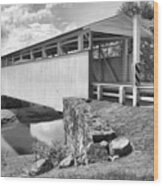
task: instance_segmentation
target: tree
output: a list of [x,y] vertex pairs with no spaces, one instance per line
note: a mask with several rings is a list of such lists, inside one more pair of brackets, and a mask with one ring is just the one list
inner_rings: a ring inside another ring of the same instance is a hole
[[[153,38],[150,39],[142,40],[141,41],[141,72],[140,76],[142,81],[150,82],[153,81],[154,77],[153,72],[154,74],[154,50],[153,46],[154,46],[153,42]],[[133,17],[133,15],[138,14],[140,14],[142,19],[150,20],[152,23],[154,16],[154,6],[153,2],[145,1],[141,2],[140,1],[140,6],[138,6],[137,2],[124,2],[118,11],[118,14],[123,13],[130,17]],[[153,33],[153,26],[148,29]]]
[[154,17],[154,12],[153,1],[152,3],[148,1],[142,1],[144,2],[140,2],[140,6],[139,8],[137,2],[124,2],[120,8],[118,12],[119,13],[124,13],[128,16],[131,17],[135,14],[137,13],[141,14],[141,16],[142,18],[152,20]]

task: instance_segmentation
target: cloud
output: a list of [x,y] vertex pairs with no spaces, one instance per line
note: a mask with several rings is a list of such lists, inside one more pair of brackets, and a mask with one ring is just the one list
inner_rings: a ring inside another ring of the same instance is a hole
[[41,5],[20,5],[2,6],[1,27],[2,35],[1,33],[2,43],[1,42],[2,50],[2,54],[10,53],[11,52],[30,45],[39,42],[57,35],[61,33],[66,32],[73,29],[77,27],[76,23],[70,22],[64,22],[63,24],[64,17],[63,19],[62,14],[63,13],[59,14],[60,10],[58,13],[58,8],[63,9],[61,8],[71,7],[69,4],[69,6],[62,4],[43,4]]
[[7,53],[20,48],[46,39],[59,34],[61,32],[54,23],[54,19],[55,19],[54,13],[52,13],[50,8],[49,8],[44,5],[37,6],[35,5],[13,5],[9,6],[4,6],[2,9],[1,23],[2,53]]
[[34,5],[14,5],[7,8],[3,10],[5,11],[2,11],[2,16],[1,21],[6,24],[9,25],[13,26],[18,27],[34,23],[36,22],[41,23],[47,23],[52,20],[53,17],[54,19],[54,14],[53,16],[49,9],[40,9],[37,11],[35,12],[30,10],[33,9],[30,7]]
[[28,4],[6,5],[1,5],[1,37],[2,55],[9,53],[15,50],[46,39],[57,35],[64,32],[67,32],[76,28],[88,24],[88,23],[102,19],[112,15],[115,11],[119,7],[120,3],[115,3],[103,2],[101,3],[70,3],[48,4]]
[[33,23],[28,28],[24,27],[21,27],[13,29],[11,33],[9,34],[8,38],[5,42],[5,44],[2,48],[2,53],[6,53],[14,51],[22,48],[33,44],[50,38],[61,33],[61,31],[55,28],[53,25],[49,24],[45,24]]

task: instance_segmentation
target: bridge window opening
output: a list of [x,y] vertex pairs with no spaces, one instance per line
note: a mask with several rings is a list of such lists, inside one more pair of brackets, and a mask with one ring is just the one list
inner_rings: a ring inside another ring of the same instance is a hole
[[18,62],[20,61],[20,56],[16,57],[15,56],[13,61],[15,62],[13,63]]
[[55,46],[54,48],[46,49],[45,52],[48,58],[54,57],[57,56],[57,48]]
[[61,42],[60,47],[61,50],[63,55],[67,54],[76,53],[74,52],[78,51],[78,36],[74,36],[69,38],[68,38]]
[[42,51],[38,51],[38,52],[33,53],[33,56],[35,60],[43,58],[42,57]]
[[117,57],[121,57],[122,55],[122,41],[120,40],[118,41],[102,42],[96,43],[98,42],[94,43],[93,48],[93,58],[96,59],[111,58]]
[[31,59],[31,58],[30,54],[25,54],[23,55],[22,56],[22,61],[27,61]]
[[74,53],[78,51],[78,42],[76,41],[72,42],[71,43],[62,45],[62,48],[63,54],[69,54]]

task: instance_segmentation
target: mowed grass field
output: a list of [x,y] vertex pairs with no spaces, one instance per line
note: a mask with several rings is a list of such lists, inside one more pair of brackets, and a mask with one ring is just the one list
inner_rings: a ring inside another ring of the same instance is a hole
[[[102,161],[97,163],[91,164],[87,166],[71,167],[66,169],[54,169],[46,173],[38,176],[40,177],[55,178],[87,179],[99,179],[132,180],[154,180],[154,137],[153,133],[154,129],[154,123],[153,121],[154,117],[153,106],[143,107],[137,107],[123,106],[117,103],[111,103],[107,101],[93,101],[91,104],[94,111],[95,112],[105,118],[116,132],[119,137],[121,135],[129,138],[134,147],[134,151],[129,155],[125,157],[119,159],[113,162]],[[6,166],[2,170],[2,176],[21,176],[22,170],[28,167],[32,164],[32,156],[15,156],[17,157],[8,158]],[[35,117],[41,115],[35,111]]]

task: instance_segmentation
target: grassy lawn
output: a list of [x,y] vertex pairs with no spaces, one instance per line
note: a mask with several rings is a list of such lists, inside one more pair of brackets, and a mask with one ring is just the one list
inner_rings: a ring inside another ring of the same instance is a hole
[[[153,180],[153,173],[154,169],[153,164],[154,153],[153,155],[154,147],[154,140],[153,131],[154,127],[153,118],[153,107],[138,107],[134,108],[132,107],[119,105],[118,103],[112,103],[105,101],[93,101],[92,103],[93,111],[102,116],[109,121],[109,123],[112,127],[117,133],[117,135],[124,135],[129,138],[132,143],[134,147],[134,152],[127,156],[117,160],[114,162],[100,162],[88,165],[88,166],[71,167],[66,169],[54,169],[38,177],[63,178],[71,178],[78,179],[76,178],[85,179],[118,179],[122,180],[126,179],[131,180]],[[25,167],[24,164],[30,165],[32,162],[31,158],[23,157],[27,159],[26,160],[19,156],[11,160],[11,157],[7,164],[3,169],[2,172],[4,176],[11,176],[11,171],[13,176],[20,176],[21,170]],[[14,174],[14,166],[15,168],[17,163],[18,165],[16,169]],[[20,164],[20,160],[21,161],[25,162]],[[14,162],[15,166],[11,163]]]
[[122,180],[153,180],[153,174],[152,161],[150,156],[146,153],[147,154],[143,154],[140,152],[135,152],[126,158],[124,158],[120,159],[114,162],[101,162],[89,165],[90,166],[80,166],[76,168],[74,167],[66,169],[55,169],[43,175],[38,176],[40,177],[57,178],[62,178],[83,179],[106,179],[111,180],[109,179]]

